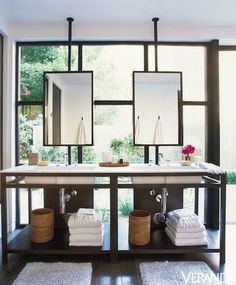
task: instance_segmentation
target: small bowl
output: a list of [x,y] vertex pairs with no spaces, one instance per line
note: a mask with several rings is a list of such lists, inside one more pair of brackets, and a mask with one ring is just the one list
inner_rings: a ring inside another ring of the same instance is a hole
[[182,166],[189,166],[193,163],[190,161],[186,160],[182,160],[181,163]]

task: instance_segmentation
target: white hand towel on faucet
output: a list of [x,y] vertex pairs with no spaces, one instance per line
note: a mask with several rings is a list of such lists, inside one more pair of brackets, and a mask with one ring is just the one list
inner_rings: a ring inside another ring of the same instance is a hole
[[69,228],[70,235],[74,235],[83,234],[86,232],[86,234],[98,234],[102,235],[103,231],[103,226],[99,227],[94,227],[78,228]]
[[101,218],[99,214],[89,215],[82,215],[77,213],[73,213],[69,218],[68,223],[68,227],[71,228],[85,228],[98,227],[102,227],[102,223]]
[[167,219],[166,224],[169,227],[173,228],[176,231],[174,232],[181,233],[195,233],[202,232],[206,230],[205,226],[202,223],[200,226],[194,227],[190,227],[192,228],[188,227],[188,228],[180,227],[180,226],[175,224],[171,219]]

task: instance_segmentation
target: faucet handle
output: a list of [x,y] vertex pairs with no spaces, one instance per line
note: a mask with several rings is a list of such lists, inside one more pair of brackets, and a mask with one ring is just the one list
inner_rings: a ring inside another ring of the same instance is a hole
[[71,196],[76,196],[78,193],[76,189],[73,189],[71,193]]
[[153,187],[150,191],[150,195],[153,196],[157,195],[156,194],[156,192]]
[[159,193],[156,197],[156,201],[159,203],[160,203],[162,199],[162,195],[160,194]]

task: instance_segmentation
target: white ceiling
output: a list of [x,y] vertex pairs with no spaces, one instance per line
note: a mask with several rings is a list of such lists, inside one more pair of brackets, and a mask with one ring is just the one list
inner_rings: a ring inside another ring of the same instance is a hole
[[[33,24],[64,24],[67,16],[75,17],[75,21],[83,26],[88,25],[107,25],[116,27],[120,25],[130,25],[139,27],[143,26],[152,28],[152,24],[151,19],[156,16],[160,17],[159,30],[171,30],[173,34],[178,33],[184,35],[184,31],[200,29],[203,33],[202,38],[216,38],[217,36],[223,38],[236,38],[236,0],[117,0],[41,0],[37,1],[31,0],[0,0],[0,18],[3,16],[8,25]],[[198,37],[201,38],[201,34],[198,30]]]

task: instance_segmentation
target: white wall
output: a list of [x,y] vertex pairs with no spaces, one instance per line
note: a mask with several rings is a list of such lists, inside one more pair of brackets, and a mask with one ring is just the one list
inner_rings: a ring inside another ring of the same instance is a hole
[[152,144],[153,142],[155,128],[157,121],[158,116],[160,116],[160,120],[162,132],[162,140],[158,143],[171,144],[178,144],[178,114],[177,110],[178,104],[178,98],[176,92],[178,89],[178,85],[174,84],[136,84],[135,95],[135,104],[136,108],[135,115],[135,121],[139,115],[140,127],[140,132],[139,139],[137,143],[146,144]]
[[81,121],[81,117],[83,117],[83,121],[87,140],[87,143],[91,143],[91,112],[87,111],[91,109],[91,96],[88,96],[88,94],[91,94],[91,85],[65,85],[65,92],[66,96],[63,96],[62,105],[62,123],[63,121],[62,130],[62,142],[66,144],[66,143],[70,143],[77,144],[78,140],[78,134],[79,126]]
[[[146,22],[137,23],[127,22],[95,23],[86,24],[75,22],[73,24],[73,40],[130,40],[153,41],[153,27],[152,22]],[[229,44],[227,43],[236,44],[235,27],[231,25],[227,26],[228,25],[217,26],[198,22],[198,23],[186,25],[187,24],[174,24],[176,25],[166,23],[164,24],[160,23],[159,32],[159,41],[209,41],[213,39],[220,39],[221,43]],[[25,24],[11,25],[9,28],[9,33],[17,40],[27,41],[42,40],[67,40],[67,22],[61,24]]]
[[15,44],[13,40],[8,36],[4,36],[4,58],[3,62],[4,66],[3,73],[3,167],[6,168],[10,167],[14,165],[15,157],[15,111],[15,70],[14,66],[15,60],[14,62],[15,56]]
[[63,88],[63,84],[57,76],[51,75],[50,75],[48,79],[48,108],[47,112],[48,120],[48,144],[52,144],[53,143],[52,138],[53,138],[52,127],[52,118],[51,113],[52,115],[52,111],[53,105],[52,107],[53,93],[53,83],[55,83],[62,91],[62,95],[61,93],[62,97],[64,92]]

